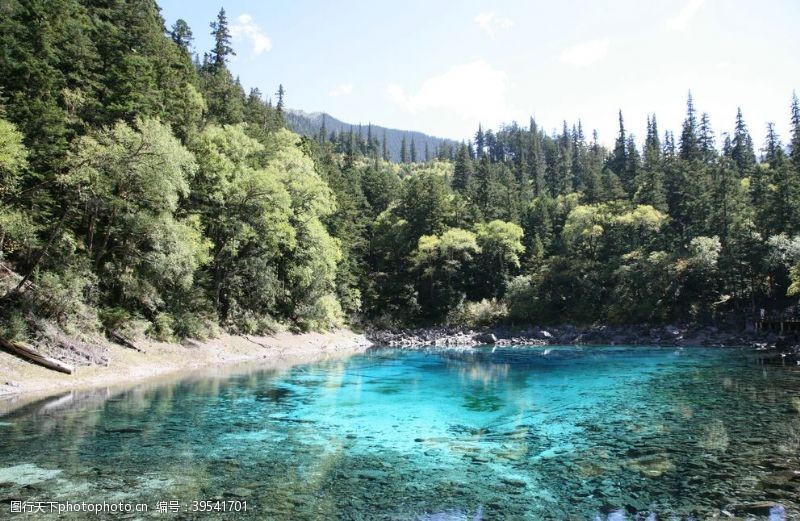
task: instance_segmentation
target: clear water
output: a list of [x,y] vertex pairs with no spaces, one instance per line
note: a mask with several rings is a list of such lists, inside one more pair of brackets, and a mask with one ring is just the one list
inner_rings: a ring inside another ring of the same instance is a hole
[[[195,379],[154,387],[140,387],[110,397],[94,392],[61,404],[42,402],[0,418],[0,518],[9,517],[11,500],[147,502],[153,510],[157,501],[235,499],[248,501],[248,515],[263,519],[703,519],[721,514],[726,505],[770,501],[776,504],[757,513],[772,519],[797,519],[800,500],[800,369],[767,364],[749,352],[731,349],[691,349],[624,347],[515,347],[498,349],[406,351],[383,349],[347,359],[302,366],[280,372],[258,372],[220,379]],[[198,515],[204,519],[231,518],[231,514],[214,513]],[[143,517],[164,517],[152,511]]]

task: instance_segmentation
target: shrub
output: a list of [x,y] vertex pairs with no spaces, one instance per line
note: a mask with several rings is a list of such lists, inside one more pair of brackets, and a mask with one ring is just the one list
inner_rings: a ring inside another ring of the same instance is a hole
[[467,327],[473,327],[493,325],[505,321],[508,315],[508,309],[505,302],[494,299],[489,300],[484,299],[478,302],[465,301],[461,303],[448,313],[448,324],[453,325]]
[[531,322],[536,314],[537,304],[538,300],[536,287],[531,276],[517,276],[510,281],[506,290],[505,301],[508,311],[508,318],[513,321],[522,322]]
[[8,311],[2,314],[2,320],[0,320],[0,337],[4,338],[11,341],[17,341],[26,340],[29,336],[29,330],[28,325],[22,313],[16,309],[9,309]]
[[175,340],[174,329],[175,319],[168,313],[158,313],[152,321],[150,326],[147,330],[147,335],[152,338],[159,341],[166,342]]

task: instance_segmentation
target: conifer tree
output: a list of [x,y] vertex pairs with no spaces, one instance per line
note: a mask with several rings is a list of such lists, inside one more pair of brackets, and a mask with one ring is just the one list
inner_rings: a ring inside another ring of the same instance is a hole
[[542,144],[542,136],[540,131],[537,127],[536,123],[532,117],[530,122],[531,146],[531,157],[529,163],[530,173],[529,175],[534,197],[542,195],[546,192],[546,185],[545,178],[546,166],[544,150]]
[[664,212],[668,210],[664,185],[664,175],[662,161],[662,152],[655,115],[647,118],[647,134],[643,149],[643,159],[641,172],[636,179],[636,191],[634,195],[634,201],[639,204],[646,204]]
[[280,122],[283,123],[284,119],[285,99],[285,91],[283,85],[279,84],[278,92],[277,90],[276,94],[277,98],[276,109],[276,113]]
[[691,161],[699,158],[698,128],[696,113],[691,90],[688,95],[686,116],[682,128],[679,147],[679,157],[684,160]]
[[454,166],[454,171],[452,183],[453,189],[458,192],[463,193],[466,191],[469,186],[474,175],[474,169],[472,161],[470,157],[467,145],[462,142],[457,153]]
[[484,153],[486,144],[485,139],[484,133],[482,129],[482,125],[479,123],[479,127],[475,136],[475,152],[477,157],[480,158]]
[[611,170],[619,179],[624,189],[629,193],[631,192],[633,181],[629,176],[629,168],[630,164],[628,155],[629,153],[629,145],[624,124],[621,109],[618,114],[619,129],[614,148],[606,165],[606,168]]
[[326,121],[327,115],[323,113],[322,116],[322,120],[319,132],[318,133],[318,143],[325,143],[327,138],[327,134]]
[[401,142],[400,159],[401,163],[407,163],[409,162],[409,158],[407,146],[406,136],[404,134],[401,140]]
[[193,34],[187,22],[182,19],[178,19],[173,25],[170,32],[170,36],[177,45],[186,52],[189,53],[193,42]]
[[231,44],[231,36],[226,15],[225,9],[221,8],[217,16],[217,20],[210,24],[212,31],[211,33],[214,38],[214,46],[211,52],[211,63],[217,69],[223,68],[227,63],[228,57],[236,55]]
[[391,160],[391,155],[388,146],[386,131],[384,129],[382,140],[382,156],[383,160],[387,162]]
[[713,131],[711,127],[710,118],[708,114],[704,112],[701,117],[699,131],[698,144],[700,157],[704,162],[709,163],[713,162],[716,158],[716,153],[714,135]]
[[734,134],[731,142],[730,155],[735,164],[740,177],[745,177],[751,174],[756,164],[756,158],[752,140],[744,120],[740,107],[737,112]]

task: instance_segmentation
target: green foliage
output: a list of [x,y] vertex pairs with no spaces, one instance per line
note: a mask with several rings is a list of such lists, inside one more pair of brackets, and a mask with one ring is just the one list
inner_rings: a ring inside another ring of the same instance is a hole
[[177,218],[178,202],[189,194],[189,180],[197,169],[194,157],[173,136],[169,128],[154,120],[137,120],[135,128],[122,122],[81,139],[69,159],[70,169],[62,184],[76,194],[83,216],[77,230],[83,239],[83,248],[99,276],[105,299],[125,303],[151,313],[164,306],[166,293],[191,288],[195,270],[208,260],[209,243],[202,235],[197,217]]
[[476,327],[491,326],[505,321],[508,315],[508,310],[506,305],[503,301],[484,299],[478,302],[468,301],[462,302],[454,308],[448,313],[446,321],[448,325],[472,328]]
[[[585,134],[580,122],[548,134],[532,119],[526,128],[513,123],[494,131],[480,126],[472,144],[423,139],[419,134],[392,133],[397,143],[379,139],[372,125],[327,133],[325,118],[315,137],[302,139],[284,128],[286,93],[281,84],[274,105],[256,88],[246,93],[226,65],[235,53],[224,9],[212,23],[213,49],[191,62],[192,29],[181,19],[167,32],[155,2],[5,1],[0,8],[0,89],[4,95],[0,124],[0,258],[39,289],[25,292],[6,284],[0,306],[5,336],[35,335],[39,317],[70,331],[99,331],[100,323],[135,337],[145,333],[160,340],[214,335],[218,326],[241,333],[271,332],[285,322],[295,329],[324,329],[364,320],[389,325],[446,322],[477,326],[500,321],[651,322],[710,319],[726,313],[741,317],[756,307],[786,308],[800,290],[800,107],[793,97],[787,149],[771,124],[760,162],[741,111],[718,151],[708,115],[697,112],[690,94],[684,122],[676,140],[671,131],[660,136],[655,115],[647,116],[647,134],[641,149],[619,115],[619,135],[610,151]],[[398,152],[399,164],[390,163],[390,148]]]
[[499,220],[494,220],[488,223],[479,223],[475,226],[476,240],[481,251],[476,264],[475,282],[476,292],[483,297],[500,297],[504,293],[507,280],[522,266],[520,258],[526,249],[521,242],[524,234],[523,229],[516,224]]
[[475,257],[480,251],[475,234],[467,230],[453,228],[440,235],[424,235],[419,238],[417,249],[412,255],[412,263],[415,270],[419,273],[418,298],[424,316],[437,320],[446,316],[449,310],[464,300],[466,295],[467,279]]

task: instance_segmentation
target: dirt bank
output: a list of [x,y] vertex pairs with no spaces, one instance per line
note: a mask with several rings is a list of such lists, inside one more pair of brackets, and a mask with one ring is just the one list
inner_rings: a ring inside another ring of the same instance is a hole
[[299,334],[281,333],[270,336],[240,336],[224,335],[208,341],[180,344],[151,342],[143,344],[146,354],[112,344],[109,348],[109,366],[78,366],[72,375],[58,373],[30,363],[4,351],[0,351],[0,413],[18,407],[20,403],[70,390],[118,386],[160,377],[179,376],[184,373],[205,369],[215,371],[240,365],[252,365],[269,369],[317,361],[330,357],[357,353],[366,350],[371,344],[364,336],[348,330],[337,330],[332,332]]

